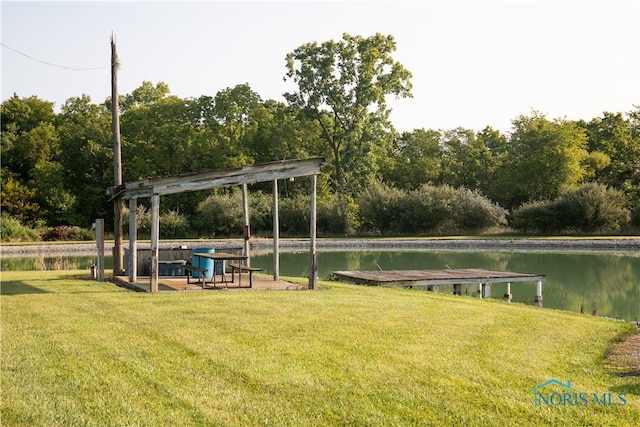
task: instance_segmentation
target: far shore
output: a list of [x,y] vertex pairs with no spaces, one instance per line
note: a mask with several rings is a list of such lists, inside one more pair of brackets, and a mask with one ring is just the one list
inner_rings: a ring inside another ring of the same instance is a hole
[[[470,250],[474,251],[493,250],[533,250],[556,251],[640,251],[640,237],[636,236],[623,237],[575,238],[457,238],[453,237],[433,238],[367,238],[340,239],[332,238],[320,238],[316,240],[317,251],[382,250],[386,249],[401,250]],[[0,257],[20,257],[38,255],[49,255],[54,256],[92,254],[96,249],[96,242],[57,243],[11,244],[3,243],[0,247]],[[160,241],[160,249],[186,249],[210,247],[220,250],[238,249],[244,245],[242,239],[175,241]],[[287,239],[279,239],[279,248],[284,251],[305,251],[309,249],[309,239]],[[266,238],[254,238],[250,240],[251,250],[257,252],[272,252],[274,240]],[[105,242],[106,255],[111,255],[114,245],[113,241]],[[138,243],[138,249],[148,249],[150,245],[149,241],[142,241]],[[124,247],[128,249],[128,242],[124,241]]]

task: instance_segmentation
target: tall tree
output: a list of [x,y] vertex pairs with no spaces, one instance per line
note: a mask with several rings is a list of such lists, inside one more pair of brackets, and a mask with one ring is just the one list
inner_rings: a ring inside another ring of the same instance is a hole
[[585,173],[583,163],[588,154],[587,149],[587,138],[584,130],[573,122],[557,119],[550,121],[543,115],[534,111],[530,117],[522,115],[512,121],[513,129],[508,146],[506,160],[500,173],[507,179],[502,181],[502,190],[509,208],[530,200],[551,200],[556,198],[564,191],[575,189],[581,181]]
[[440,157],[441,147],[440,143],[441,135],[439,131],[435,130],[416,129],[411,132],[404,132],[394,140],[393,154],[388,158],[382,180],[396,187],[409,190],[415,189],[424,184],[437,185],[440,174]]
[[382,130],[392,130],[385,96],[391,94],[401,97],[411,97],[411,73],[391,57],[396,48],[396,42],[391,35],[385,36],[378,33],[370,37],[352,36],[345,33],[340,41],[329,40],[321,44],[314,42],[302,45],[286,56],[287,68],[286,78],[297,84],[297,91],[283,94],[290,104],[309,110],[317,119],[322,129],[322,136],[330,151],[333,168],[332,175],[336,191],[348,193],[356,193],[364,183],[349,183],[350,178],[359,179],[353,173],[359,173],[361,178],[372,175],[363,172],[375,167],[375,154],[374,144],[390,143],[391,138],[379,138]]
[[88,226],[96,218],[106,218],[108,223],[112,222],[113,209],[105,194],[105,189],[113,185],[113,148],[111,130],[111,114],[105,105],[95,105],[86,94],[76,98],[71,98],[66,101],[57,117],[56,123],[60,138],[61,153],[60,160],[65,169],[64,181],[67,188],[78,197],[77,210],[83,221],[83,225]]

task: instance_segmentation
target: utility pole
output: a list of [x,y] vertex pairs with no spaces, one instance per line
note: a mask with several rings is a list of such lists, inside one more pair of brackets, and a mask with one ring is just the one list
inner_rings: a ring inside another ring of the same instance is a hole
[[[117,81],[117,74],[120,64],[117,56],[115,38],[112,32],[111,39],[111,80],[112,92],[111,96],[112,104],[112,134],[114,150],[114,187],[122,186],[121,146],[120,139],[119,109]],[[123,272],[123,238],[122,234],[123,220],[122,216],[123,206],[123,201],[119,196],[114,199],[114,245],[113,254],[114,262],[113,271],[114,275],[121,275]]]

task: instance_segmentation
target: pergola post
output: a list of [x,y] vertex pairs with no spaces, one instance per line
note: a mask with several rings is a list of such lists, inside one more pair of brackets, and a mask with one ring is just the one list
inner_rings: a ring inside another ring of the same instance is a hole
[[97,276],[97,281],[101,282],[105,280],[105,254],[104,223],[104,219],[96,219],[94,224],[96,235],[97,257]]
[[277,179],[273,181],[273,273],[274,281],[279,281],[279,203],[278,184]]
[[160,196],[157,194],[153,194],[151,198],[151,255],[150,278],[150,292],[158,292],[158,276],[159,246],[159,204]]
[[250,236],[250,221],[249,210],[248,195],[247,184],[243,182],[242,187],[243,216],[244,229],[243,227],[243,255],[247,257],[246,261],[246,265],[250,267],[250,244],[249,240]]
[[135,283],[137,279],[137,224],[136,226],[137,218],[137,203],[136,199],[132,198],[129,201],[129,265],[127,266],[128,270],[128,279],[130,283]]
[[317,274],[318,268],[317,264],[316,241],[316,198],[317,176],[312,174],[311,179],[312,184],[311,187],[310,228],[310,253],[309,276],[309,289],[316,289],[317,285]]

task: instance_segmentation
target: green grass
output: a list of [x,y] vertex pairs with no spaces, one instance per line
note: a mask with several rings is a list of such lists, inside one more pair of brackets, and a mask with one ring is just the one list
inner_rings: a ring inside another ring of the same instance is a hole
[[[224,291],[148,294],[130,292],[109,284],[73,278],[77,272],[3,272],[2,277],[1,315],[2,333],[2,426],[61,425],[105,426],[228,425],[316,426],[321,425],[637,425],[640,420],[640,383],[609,374],[602,365],[609,344],[632,328],[626,323],[516,304],[400,289],[371,288],[322,281],[319,291]],[[583,392],[626,393],[626,407],[566,406],[534,408],[532,388],[554,377]]]

